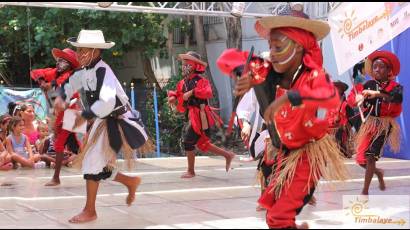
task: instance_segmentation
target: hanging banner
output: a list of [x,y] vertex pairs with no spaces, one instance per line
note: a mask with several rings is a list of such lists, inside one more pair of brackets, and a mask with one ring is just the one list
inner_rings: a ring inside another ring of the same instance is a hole
[[34,108],[37,119],[43,120],[46,118],[48,109],[46,99],[42,91],[38,88],[34,89],[14,90],[4,87],[0,87],[0,115],[8,113],[8,104],[11,102],[15,102],[16,104],[27,103],[32,104]]
[[339,76],[345,72],[367,56],[404,31],[410,26],[410,4],[407,2],[345,2],[330,13],[328,19],[331,29],[330,33],[334,50]]

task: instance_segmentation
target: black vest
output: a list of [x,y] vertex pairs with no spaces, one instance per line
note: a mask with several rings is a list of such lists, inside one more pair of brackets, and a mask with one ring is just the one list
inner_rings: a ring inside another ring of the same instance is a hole
[[[191,90],[196,88],[197,84],[198,81],[202,79],[202,77],[198,75],[196,75],[190,79],[185,79],[184,81],[183,92],[185,93]],[[186,106],[186,105],[199,107],[200,104],[208,104],[208,100],[204,99],[200,99],[196,97],[194,96],[196,95],[193,95],[188,99],[189,100],[184,102],[184,106]]]
[[[99,98],[100,92],[104,81],[106,69],[102,67],[101,67],[96,70],[97,83],[96,89],[95,91],[89,90],[84,90],[85,92],[87,103],[89,106],[90,108]],[[122,102],[119,99],[117,95],[116,98],[115,108],[122,106]]]

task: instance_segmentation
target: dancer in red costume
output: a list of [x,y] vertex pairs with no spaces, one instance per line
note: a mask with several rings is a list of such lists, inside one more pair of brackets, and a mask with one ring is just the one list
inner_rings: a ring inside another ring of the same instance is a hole
[[267,17],[257,20],[255,28],[259,35],[269,41],[271,64],[271,70],[263,84],[253,85],[250,76],[245,75],[238,81],[235,94],[242,95],[253,86],[257,96],[265,93],[266,102],[259,101],[261,108],[265,108],[264,112],[264,118],[267,123],[275,154],[274,153],[275,162],[273,166],[273,173],[269,185],[259,200],[260,204],[267,209],[266,222],[270,228],[306,228],[307,224],[296,226],[295,217],[309,201],[321,177],[330,180],[342,180],[346,178],[347,172],[343,162],[343,158],[334,139],[328,135],[329,121],[329,110],[335,109],[340,103],[339,95],[333,84],[324,71],[321,51],[317,41],[323,38],[328,34],[330,29],[327,23],[315,20],[310,20],[304,13],[288,9],[283,10],[280,16]]
[[335,81],[334,84],[338,91],[341,101],[340,105],[334,110],[330,111],[330,117],[329,121],[330,127],[330,131],[329,129],[330,134],[334,135],[340,149],[346,158],[351,158],[353,154],[353,148],[351,140],[352,134],[352,127],[353,125],[351,121],[354,115],[354,111],[348,104],[346,100],[345,92],[348,88],[347,84],[341,81]]
[[216,124],[216,122],[221,122],[219,118],[208,104],[208,99],[212,98],[212,89],[210,83],[205,77],[201,76],[205,71],[207,65],[196,52],[191,51],[184,54],[180,54],[179,57],[182,61],[182,74],[184,78],[178,83],[175,91],[168,91],[168,100],[169,104],[173,105],[177,104],[177,111],[183,113],[188,111],[188,115],[190,124],[187,132],[184,138],[184,147],[186,152],[188,163],[188,167],[187,172],[182,175],[181,178],[191,178],[196,175],[194,170],[195,162],[195,146],[203,152],[207,152],[209,151],[217,155],[224,156],[226,161],[226,171],[229,171],[231,162],[236,155],[232,152],[227,151],[216,146],[211,143],[209,138],[210,128]]
[[[31,77],[38,82],[44,92],[49,103],[50,109],[53,104],[53,100],[57,96],[55,92],[55,87],[61,87],[72,75],[75,69],[79,68],[79,64],[76,52],[68,48],[62,50],[55,48],[51,51],[53,56],[56,61],[56,68],[36,69],[31,72]],[[64,151],[67,145],[69,151],[77,154],[80,147],[80,143],[75,133],[73,133],[62,128],[63,124],[64,111],[60,108],[53,108],[52,112],[55,117],[54,127],[55,137],[55,141],[54,145],[56,153],[56,161],[54,174],[50,182],[46,183],[46,186],[55,186],[60,184],[60,177],[59,177],[64,157]],[[74,104],[69,108],[74,109],[78,109],[78,105]],[[73,96],[73,98],[79,99],[79,94],[78,93]]]
[[395,119],[402,113],[403,87],[393,79],[400,73],[400,62],[396,55],[388,51],[376,51],[369,55],[365,64],[365,70],[373,79],[363,84],[356,85],[356,90],[353,90],[349,96],[348,101],[351,106],[364,105],[364,114],[367,119],[361,126],[358,132],[356,142],[357,150],[357,156],[356,160],[359,165],[366,169],[364,185],[361,195],[368,195],[369,187],[374,174],[378,177],[380,189],[385,191],[384,174],[383,170],[376,168],[376,162],[382,155],[385,144],[388,143],[393,152],[398,152],[400,148],[400,127]]

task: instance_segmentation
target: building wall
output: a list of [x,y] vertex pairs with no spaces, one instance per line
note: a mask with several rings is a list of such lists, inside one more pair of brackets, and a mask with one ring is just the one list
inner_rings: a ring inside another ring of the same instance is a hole
[[121,67],[115,68],[114,71],[118,78],[120,82],[125,82],[128,84],[133,78],[140,79],[145,79],[142,67],[142,63],[141,58],[138,52],[136,51],[131,51],[126,53],[125,53],[122,59],[122,63]]

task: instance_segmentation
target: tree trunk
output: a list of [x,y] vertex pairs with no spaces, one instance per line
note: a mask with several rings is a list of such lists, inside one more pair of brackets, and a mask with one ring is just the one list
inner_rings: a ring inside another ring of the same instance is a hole
[[[195,35],[197,43],[198,53],[200,54],[204,61],[208,62],[206,48],[204,33],[204,28],[203,21],[201,16],[194,16],[194,21]],[[214,98],[210,99],[210,101],[211,105],[215,107],[219,108],[218,92],[213,81],[213,79],[211,73],[209,69],[209,64],[206,70],[206,75],[211,84]]]
[[173,53],[173,48],[174,38],[173,40],[174,34],[174,30],[170,28],[168,28],[168,38],[167,43],[168,55],[171,57],[172,56],[174,52]]
[[[242,50],[242,32],[241,19],[237,17],[226,17],[224,18],[227,34],[227,42],[226,40],[227,49],[231,48],[235,48],[241,50]],[[235,140],[233,139],[233,135],[231,134],[230,138],[225,139],[225,144],[234,146]],[[235,87],[235,83],[236,84],[234,79],[230,79],[231,90],[233,91]],[[232,95],[232,109],[233,109],[235,98],[236,97]]]
[[[240,50],[242,50],[242,34],[241,19],[237,17],[225,17],[225,22],[227,34],[227,39],[226,44],[228,49],[231,48],[236,48]],[[235,87],[235,83],[233,79],[231,81],[231,86],[233,90]],[[234,98],[233,97],[232,102],[233,103],[234,102]]]
[[225,17],[225,22],[227,33],[227,48],[236,48],[241,50],[242,48],[242,34],[241,19],[236,17],[232,18],[233,17]]
[[201,16],[194,16],[194,25],[196,38],[198,51],[200,53],[204,60],[207,60],[206,50],[204,32],[204,28],[203,21]]
[[[189,33],[190,29],[189,31],[185,32],[184,39],[184,46],[186,50],[188,50],[190,45],[190,31]],[[191,16],[189,15],[186,16],[186,21],[190,23],[191,21]]]
[[160,91],[162,90],[161,87],[158,82],[154,73],[151,63],[150,59],[142,55],[143,68],[144,74],[150,83],[154,83],[156,86]]

